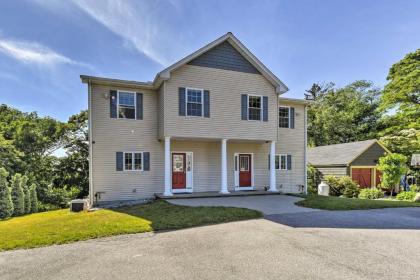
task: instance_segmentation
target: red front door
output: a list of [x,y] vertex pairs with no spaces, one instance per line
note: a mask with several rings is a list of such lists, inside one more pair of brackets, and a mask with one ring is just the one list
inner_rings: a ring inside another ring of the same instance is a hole
[[249,154],[240,154],[239,157],[239,186],[242,187],[247,187],[252,185],[251,180],[252,176],[251,171],[251,155]]
[[364,188],[371,187],[372,177],[372,169],[370,168],[353,168],[352,171],[352,177],[353,181],[354,181],[360,185],[360,187]]
[[172,188],[175,189],[185,189],[186,187],[186,154],[184,153],[173,153],[172,156]]

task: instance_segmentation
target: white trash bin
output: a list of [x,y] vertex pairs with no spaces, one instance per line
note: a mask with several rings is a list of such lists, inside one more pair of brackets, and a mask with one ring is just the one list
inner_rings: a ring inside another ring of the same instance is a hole
[[323,181],[318,185],[318,195],[329,196],[329,185],[327,184]]

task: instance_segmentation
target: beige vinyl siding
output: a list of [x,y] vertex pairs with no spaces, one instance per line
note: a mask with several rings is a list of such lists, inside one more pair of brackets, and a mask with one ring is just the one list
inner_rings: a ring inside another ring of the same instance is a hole
[[343,166],[344,167],[335,167],[329,166],[331,167],[316,167],[316,169],[320,172],[323,177],[328,175],[332,175],[338,177],[348,176],[349,175],[347,171],[348,170],[347,167]]
[[278,128],[278,140],[276,144],[276,154],[288,154],[292,155],[292,170],[280,170],[276,171],[277,186],[281,186],[280,191],[285,192],[297,192],[299,189],[299,185],[305,185],[305,179],[304,175],[305,171],[304,155],[305,149],[304,136],[305,132],[304,125],[304,115],[305,105],[282,102],[279,106],[295,107],[295,129],[287,128]]
[[158,114],[158,135],[159,139],[162,139],[164,135],[164,93],[165,83],[163,82],[158,91],[158,108],[157,106]]
[[[131,88],[119,88],[96,85],[92,85],[92,140],[94,141],[93,148],[93,195],[97,192],[106,192],[101,195],[101,201],[136,199],[153,196],[154,192],[163,187],[163,143],[159,143],[157,140],[158,127],[157,122],[157,95],[154,91]],[[134,91],[143,93],[144,110],[143,111],[143,120],[111,119],[110,114],[109,97],[105,98],[104,94],[112,90],[123,90]],[[146,151],[150,152],[150,171],[116,171],[116,151]]]
[[[266,140],[275,140],[276,138],[277,114],[277,98],[274,87],[261,75],[204,67],[189,65],[184,65],[172,73],[170,79],[165,82],[165,87],[164,136],[171,136],[186,137],[239,139]],[[178,87],[189,87],[210,90],[210,118],[178,116]],[[241,120],[241,94],[251,94],[264,96],[268,96],[269,107],[268,105],[269,115],[268,122],[258,121],[245,121]]]

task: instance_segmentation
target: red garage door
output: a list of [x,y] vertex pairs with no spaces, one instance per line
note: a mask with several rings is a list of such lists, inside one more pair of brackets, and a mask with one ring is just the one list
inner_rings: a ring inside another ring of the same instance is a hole
[[352,171],[352,180],[359,184],[362,188],[371,187],[372,177],[372,173],[373,173],[371,168],[353,168]]

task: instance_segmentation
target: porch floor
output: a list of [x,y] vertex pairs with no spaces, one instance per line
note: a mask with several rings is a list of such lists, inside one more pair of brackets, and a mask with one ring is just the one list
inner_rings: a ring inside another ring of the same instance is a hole
[[196,198],[221,197],[226,197],[245,196],[266,195],[278,195],[282,193],[278,192],[273,192],[261,190],[252,190],[248,191],[232,191],[228,194],[222,194],[218,192],[215,191],[211,192],[206,192],[184,193],[175,193],[171,196],[166,196],[162,194],[164,193],[155,193],[155,197],[158,199],[175,199]]

